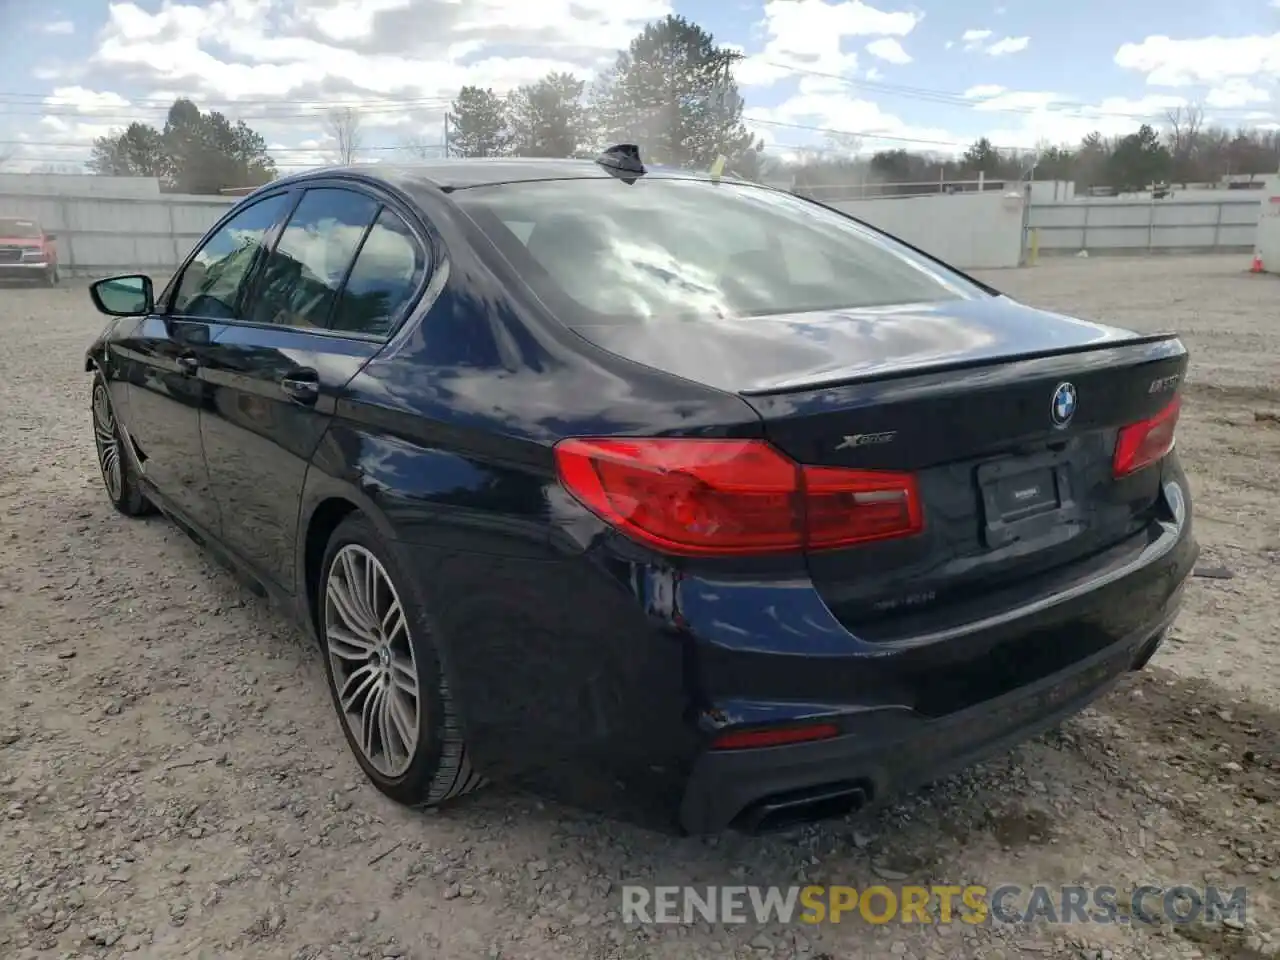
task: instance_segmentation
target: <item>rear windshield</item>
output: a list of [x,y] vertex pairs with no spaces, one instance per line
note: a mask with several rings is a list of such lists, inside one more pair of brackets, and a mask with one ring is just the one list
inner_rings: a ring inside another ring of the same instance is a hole
[[37,223],[30,220],[10,218],[0,218],[0,237],[19,238],[39,238],[43,235],[41,229]]
[[613,177],[492,185],[456,191],[453,196],[553,312],[571,326],[627,323],[652,319],[745,317],[944,301],[983,295],[980,288],[902,246],[830,210],[778,191],[724,182],[647,178],[628,184]]

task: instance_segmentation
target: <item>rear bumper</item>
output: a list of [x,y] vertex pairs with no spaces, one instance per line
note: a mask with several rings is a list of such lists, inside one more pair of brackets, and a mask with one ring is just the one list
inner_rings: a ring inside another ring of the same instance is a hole
[[0,278],[16,278],[25,277],[36,278],[52,268],[53,264],[46,262],[36,262],[25,261],[17,263],[0,263]]
[[[825,673],[844,674],[838,682],[855,693],[836,702],[793,704],[790,718],[783,703],[725,697],[713,707],[714,717],[771,725],[788,722],[836,722],[840,735],[815,742],[744,750],[703,750],[692,763],[680,810],[681,826],[691,833],[715,832],[736,825],[750,827],[779,802],[843,791],[856,792],[857,806],[927,783],[1028,738],[1087,706],[1127,673],[1146,665],[1175,619],[1199,550],[1191,531],[1190,505],[1180,470],[1164,492],[1174,514],[1126,564],[1097,571],[1079,586],[977,626],[972,632],[930,642],[889,645],[852,668],[836,660],[827,661]],[[703,729],[713,726],[704,712]]]
[[754,828],[769,809],[781,803],[805,803],[808,797],[857,793],[855,807],[937,780],[1047,730],[1101,696],[1127,672],[1143,667],[1158,647],[1177,610],[1173,610],[1155,631],[1144,631],[1036,683],[944,718],[926,718],[906,708],[880,708],[846,718],[841,736],[813,743],[763,749],[704,753],[694,765],[680,809],[680,825],[690,833],[716,833],[732,826]]

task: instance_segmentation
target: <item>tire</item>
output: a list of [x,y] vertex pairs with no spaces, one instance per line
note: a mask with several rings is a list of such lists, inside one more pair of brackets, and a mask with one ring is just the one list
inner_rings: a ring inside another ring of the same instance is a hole
[[[317,591],[316,620],[331,697],[349,747],[365,774],[378,790],[401,805],[430,808],[470,793],[486,782],[472,769],[427,616],[410,585],[408,577],[369,520],[356,513],[340,523],[328,542]],[[360,594],[367,596],[369,583],[374,585],[374,603],[367,604]],[[414,706],[410,707],[409,686],[415,691]]]
[[154,508],[142,492],[133,461],[128,454],[115,417],[107,384],[101,372],[95,372],[93,380],[91,408],[95,447],[99,466],[108,497],[117,511],[128,517],[140,517],[153,512]]

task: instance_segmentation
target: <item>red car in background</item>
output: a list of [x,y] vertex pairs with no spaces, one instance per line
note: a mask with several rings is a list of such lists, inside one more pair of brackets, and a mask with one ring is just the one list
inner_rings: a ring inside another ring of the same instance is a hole
[[57,285],[59,278],[58,255],[55,241],[56,235],[45,231],[36,220],[0,216],[0,279],[29,279],[41,281],[48,286]]

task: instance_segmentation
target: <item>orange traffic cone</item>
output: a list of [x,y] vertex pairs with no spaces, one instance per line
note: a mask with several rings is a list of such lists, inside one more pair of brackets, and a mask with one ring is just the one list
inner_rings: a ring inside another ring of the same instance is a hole
[[1256,274],[1265,272],[1264,271],[1262,260],[1259,254],[1255,253],[1251,265],[1250,272]]

